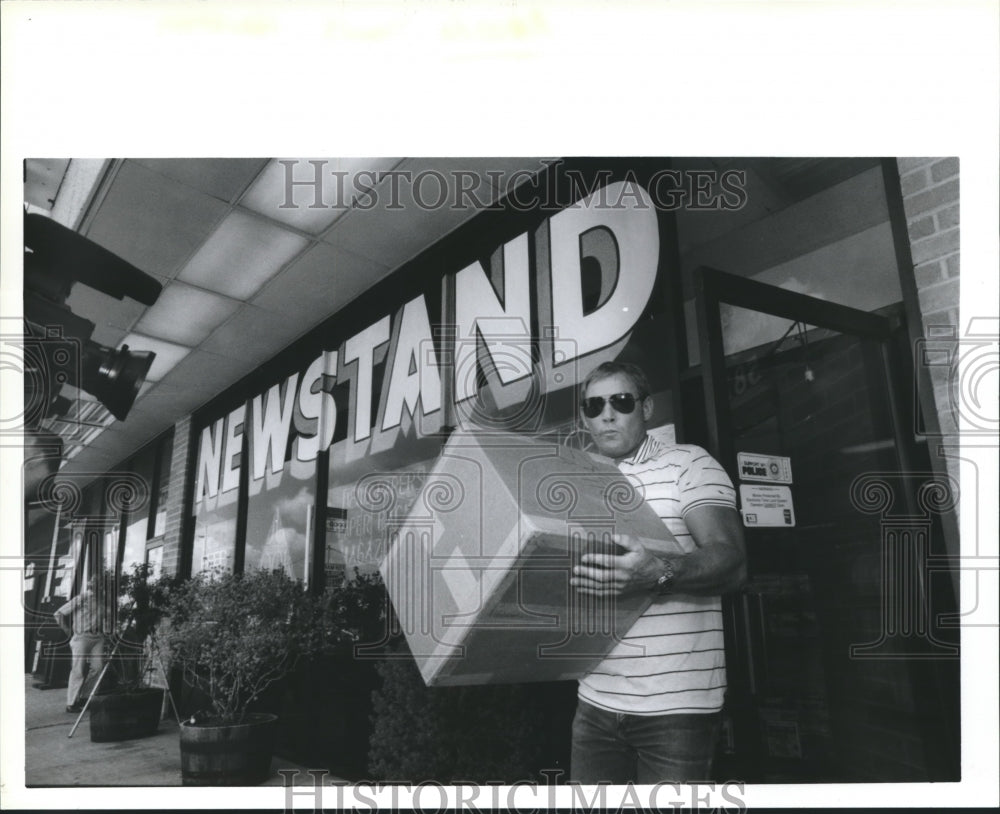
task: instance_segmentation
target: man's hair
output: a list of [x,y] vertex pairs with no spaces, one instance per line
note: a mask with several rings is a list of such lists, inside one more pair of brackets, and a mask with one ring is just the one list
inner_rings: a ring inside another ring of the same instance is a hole
[[636,395],[640,400],[649,396],[651,391],[645,372],[638,366],[629,362],[608,361],[602,363],[591,371],[584,380],[581,387],[581,397],[585,395],[589,386],[594,382],[614,375],[621,374],[629,378],[637,391]]

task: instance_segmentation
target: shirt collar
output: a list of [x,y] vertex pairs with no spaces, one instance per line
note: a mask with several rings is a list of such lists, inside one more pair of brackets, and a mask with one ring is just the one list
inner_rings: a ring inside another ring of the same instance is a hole
[[663,444],[651,435],[647,434],[644,440],[640,445],[632,456],[621,461],[624,464],[636,465],[645,463],[659,454],[664,448]]

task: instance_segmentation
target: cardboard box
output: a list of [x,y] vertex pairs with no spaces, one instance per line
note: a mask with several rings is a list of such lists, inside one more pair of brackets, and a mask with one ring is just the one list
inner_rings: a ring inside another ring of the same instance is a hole
[[428,686],[561,680],[577,678],[589,671],[627,631],[652,600],[652,595],[600,598],[583,595],[568,586],[572,567],[586,550],[612,550],[612,534],[631,534],[660,551],[680,551],[664,524],[609,459],[514,434],[498,433],[484,436],[452,435],[408,516],[392,534],[392,544],[380,567],[394,607],[423,677]]

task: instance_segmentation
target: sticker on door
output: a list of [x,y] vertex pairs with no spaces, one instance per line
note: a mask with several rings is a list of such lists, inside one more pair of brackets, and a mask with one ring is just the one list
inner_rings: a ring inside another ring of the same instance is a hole
[[793,483],[790,457],[766,455],[754,453],[740,452],[737,455],[739,476],[740,480],[753,481],[764,481],[778,483]]
[[739,488],[741,505],[741,511],[745,527],[795,527],[795,518],[791,490],[788,486],[773,486],[761,484],[741,484]]

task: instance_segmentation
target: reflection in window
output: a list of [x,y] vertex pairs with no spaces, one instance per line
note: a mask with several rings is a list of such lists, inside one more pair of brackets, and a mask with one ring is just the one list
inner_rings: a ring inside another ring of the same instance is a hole
[[130,521],[126,529],[125,546],[121,568],[123,573],[130,571],[133,566],[144,562],[146,534],[148,523],[148,517],[144,513],[140,518]]
[[51,577],[50,594],[52,598],[59,597],[68,600],[71,596],[76,566],[82,550],[84,537],[81,529],[74,526],[60,531],[53,566],[54,571]]
[[163,440],[161,447],[161,452],[157,494],[153,496],[155,500],[155,515],[153,537],[160,537],[166,532],[167,501],[173,446],[173,435],[172,430]]
[[209,510],[203,509],[196,515],[193,545],[192,574],[215,571],[232,572],[234,565],[237,505],[234,492],[232,500],[225,505]]
[[114,573],[116,568],[118,549],[120,534],[120,522],[104,533],[103,550],[103,568],[107,571]]
[[121,565],[122,573],[128,573],[134,566],[145,562],[145,548],[147,536],[150,501],[155,497],[152,493],[155,449],[155,445],[150,445],[130,462],[129,470],[143,482],[144,497],[140,498],[138,507],[128,512],[123,556]]
[[326,587],[336,587],[352,577],[355,571],[370,573],[376,570],[386,553],[395,525],[405,519],[418,497],[434,459],[417,462],[388,471],[372,468],[368,473],[358,473],[358,479],[347,482],[334,482],[328,492],[325,555]]
[[161,576],[162,568],[163,546],[159,545],[149,549],[146,555],[146,562],[149,567],[149,578],[153,580],[157,579]]
[[307,580],[307,555],[314,517],[315,471],[305,481],[292,477],[287,465],[278,483],[251,496],[248,503],[248,510],[244,570],[282,570],[294,579]]

